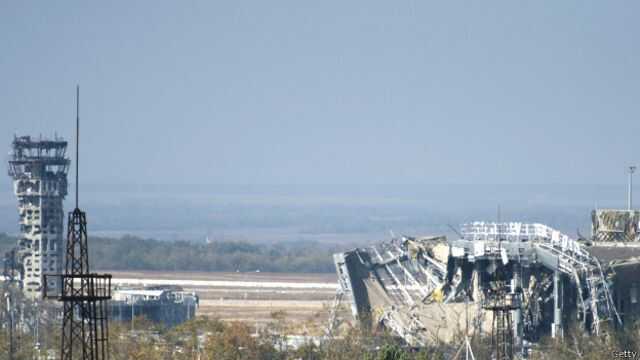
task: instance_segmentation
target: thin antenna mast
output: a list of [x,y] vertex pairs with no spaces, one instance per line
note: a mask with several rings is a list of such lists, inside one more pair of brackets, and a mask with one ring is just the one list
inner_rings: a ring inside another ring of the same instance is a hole
[[76,203],[76,209],[80,208],[79,207],[79,133],[79,85],[77,85],[76,92],[76,175],[76,181],[75,185],[76,189],[75,195]]
[[[111,274],[98,274],[90,272],[86,214],[79,207],[79,84],[76,89],[76,208],[68,215],[67,238],[65,260],[65,272],[60,274],[45,274],[44,293],[47,298],[56,298],[63,303],[62,329],[60,360],[108,360],[109,356],[108,335],[108,301],[111,297]],[[53,287],[53,292],[48,291],[48,276],[56,278],[56,283],[62,285]]]

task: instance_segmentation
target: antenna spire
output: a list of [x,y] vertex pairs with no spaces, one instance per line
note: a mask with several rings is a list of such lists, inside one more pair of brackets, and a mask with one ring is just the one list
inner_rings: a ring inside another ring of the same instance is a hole
[[79,134],[80,136],[79,127],[79,85],[77,85],[76,90],[76,175],[76,183],[75,181],[76,192],[75,196],[76,202],[76,209],[79,208]]

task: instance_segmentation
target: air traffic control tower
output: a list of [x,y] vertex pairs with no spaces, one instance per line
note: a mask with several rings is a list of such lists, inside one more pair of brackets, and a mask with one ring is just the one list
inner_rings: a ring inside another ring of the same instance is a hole
[[41,298],[41,290],[45,273],[61,274],[63,263],[63,201],[67,193],[67,174],[70,161],[66,156],[67,142],[57,137],[52,140],[46,139],[33,139],[29,136],[14,137],[9,162],[9,174],[13,179],[14,192],[18,200],[20,233],[18,239],[18,261],[22,266],[21,277],[24,294],[31,299]]

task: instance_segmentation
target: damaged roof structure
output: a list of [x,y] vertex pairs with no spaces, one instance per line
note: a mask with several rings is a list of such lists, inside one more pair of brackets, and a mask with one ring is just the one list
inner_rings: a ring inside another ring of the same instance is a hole
[[592,215],[592,237],[574,239],[546,225],[515,222],[475,222],[462,225],[457,237],[449,239],[443,236],[427,237],[402,237],[366,248],[360,248],[333,255],[340,285],[339,298],[349,298],[353,317],[365,328],[386,328],[410,345],[418,347],[453,338],[454,334],[469,324],[472,332],[491,331],[493,337],[507,339],[503,349],[506,358],[511,358],[516,350],[522,351],[545,335],[561,338],[568,325],[576,321],[586,332],[596,336],[603,334],[607,327],[621,327],[640,313],[638,294],[640,285],[640,210],[595,210]]

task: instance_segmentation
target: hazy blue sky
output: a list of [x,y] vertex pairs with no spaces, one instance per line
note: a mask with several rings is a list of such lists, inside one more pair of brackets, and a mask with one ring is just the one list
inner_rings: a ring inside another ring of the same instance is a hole
[[85,159],[82,168],[84,179],[92,183],[350,184],[428,183],[625,183],[624,167],[631,162],[640,163],[640,3],[631,1],[446,2],[348,1],[98,2],[0,1],[0,148],[8,149],[12,134],[73,134],[75,83],[80,83]]

